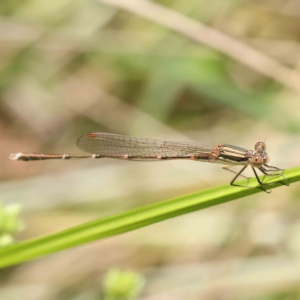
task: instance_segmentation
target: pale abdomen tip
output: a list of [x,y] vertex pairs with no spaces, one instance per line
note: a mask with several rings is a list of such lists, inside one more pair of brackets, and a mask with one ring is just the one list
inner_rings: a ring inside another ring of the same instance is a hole
[[21,158],[22,154],[20,153],[13,153],[9,155],[9,159],[14,160],[19,160]]

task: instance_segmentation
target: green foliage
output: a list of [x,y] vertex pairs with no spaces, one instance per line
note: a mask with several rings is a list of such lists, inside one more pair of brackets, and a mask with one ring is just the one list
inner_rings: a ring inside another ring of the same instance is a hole
[[21,211],[21,205],[17,204],[11,204],[13,205],[8,205],[5,207],[0,205],[0,247],[3,247],[13,243],[14,239],[13,237],[17,232],[21,231],[24,227],[23,223],[19,220],[19,215]]
[[114,268],[109,270],[104,279],[103,285],[105,297],[105,300],[125,300],[136,299],[141,291],[144,285],[144,278],[139,274],[132,271],[121,271],[120,269]]

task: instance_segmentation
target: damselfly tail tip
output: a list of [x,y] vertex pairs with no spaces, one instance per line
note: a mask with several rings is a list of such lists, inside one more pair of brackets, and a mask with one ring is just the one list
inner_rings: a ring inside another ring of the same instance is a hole
[[18,160],[22,157],[22,153],[13,153],[9,155],[9,159],[14,160]]

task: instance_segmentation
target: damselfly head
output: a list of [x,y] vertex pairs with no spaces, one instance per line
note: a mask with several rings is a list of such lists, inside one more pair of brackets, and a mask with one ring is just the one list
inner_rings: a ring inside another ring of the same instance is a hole
[[259,167],[269,162],[269,157],[266,151],[266,144],[263,142],[257,142],[255,145],[255,151],[249,161],[250,161],[251,165],[255,167]]

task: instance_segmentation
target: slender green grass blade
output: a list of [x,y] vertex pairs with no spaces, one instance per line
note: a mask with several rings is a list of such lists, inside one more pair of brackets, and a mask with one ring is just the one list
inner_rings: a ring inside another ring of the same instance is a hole
[[[4,248],[0,250],[0,266],[1,268],[13,265],[56,252],[89,242],[112,236],[140,228],[164,220],[201,209],[220,204],[246,196],[255,194],[263,191],[256,189],[251,189],[240,187],[235,187],[228,185],[224,185],[218,187],[183,196],[173,199],[149,205],[120,214],[89,222],[63,231],[38,238],[26,241]],[[300,180],[300,167],[292,169],[286,170],[284,174],[291,184],[292,183]],[[268,186],[269,189],[278,187],[287,188],[279,183],[283,178],[277,177],[267,181],[279,184]],[[239,182],[240,185],[257,186],[257,182],[255,178]]]

